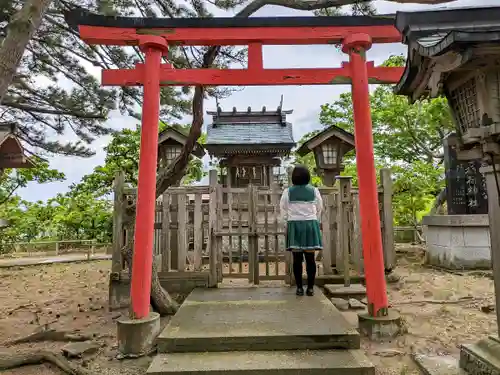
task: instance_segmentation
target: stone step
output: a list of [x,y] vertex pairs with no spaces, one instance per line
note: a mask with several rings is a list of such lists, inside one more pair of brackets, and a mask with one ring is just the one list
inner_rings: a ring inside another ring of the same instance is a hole
[[348,323],[344,317],[318,289],[313,297],[296,297],[294,288],[281,287],[279,288],[245,288],[201,290],[195,289],[188,297],[157,339],[159,352],[205,352],[277,350],[360,349],[360,339],[358,331]]
[[309,350],[307,351],[264,351],[242,352],[215,352],[193,353],[176,353],[160,354],[155,357],[147,372],[148,375],[194,375],[198,374],[219,375],[285,375],[289,374],[314,375],[375,375],[375,367],[364,354],[362,350]]

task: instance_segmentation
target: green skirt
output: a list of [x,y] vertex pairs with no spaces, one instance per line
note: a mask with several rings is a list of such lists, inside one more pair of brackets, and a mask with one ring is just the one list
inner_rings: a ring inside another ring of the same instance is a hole
[[288,251],[314,250],[318,250],[322,249],[322,236],[318,220],[304,220],[302,221],[288,221],[287,226],[287,230],[286,247]]

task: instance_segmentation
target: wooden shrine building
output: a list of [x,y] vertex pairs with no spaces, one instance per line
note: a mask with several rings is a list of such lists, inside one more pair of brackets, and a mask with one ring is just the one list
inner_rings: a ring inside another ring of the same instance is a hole
[[232,187],[245,187],[251,184],[261,186],[271,186],[274,179],[273,174],[273,168],[281,165],[281,158],[287,156],[295,145],[292,132],[292,124],[286,120],[286,116],[292,113],[292,110],[282,110],[281,106],[274,111],[267,111],[265,106],[261,111],[253,111],[249,106],[247,111],[241,112],[234,109],[230,112],[223,112],[219,106],[215,112],[210,111],[206,112],[213,117],[213,122],[207,126],[207,141],[205,146],[211,157],[218,158],[222,173],[219,178],[223,186]]
[[12,122],[0,123],[0,170],[11,168],[31,168],[34,166],[32,162],[25,154],[24,148],[16,135],[17,127],[16,123]]

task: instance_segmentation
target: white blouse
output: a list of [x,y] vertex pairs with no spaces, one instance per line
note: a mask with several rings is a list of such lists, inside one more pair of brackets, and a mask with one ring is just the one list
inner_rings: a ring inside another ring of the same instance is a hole
[[283,193],[281,197],[280,204],[281,217],[283,221],[317,220],[320,221],[322,211],[323,207],[323,201],[319,191],[316,187],[315,189],[314,187],[315,197],[314,201],[306,202],[301,201],[299,202],[289,202],[289,192],[288,188],[283,191]]

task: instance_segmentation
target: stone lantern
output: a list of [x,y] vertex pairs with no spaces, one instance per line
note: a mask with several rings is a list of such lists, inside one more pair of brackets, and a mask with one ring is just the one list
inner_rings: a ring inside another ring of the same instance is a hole
[[[465,215],[442,215],[428,216],[423,220],[427,239],[427,253],[439,253],[432,248],[438,246],[442,259],[472,259],[482,252],[482,257],[493,269],[496,298],[497,323],[500,322],[500,139],[500,52],[498,48],[500,41],[500,7],[463,8],[429,12],[397,12],[395,24],[408,48],[408,56],[405,70],[395,92],[407,96],[413,101],[429,97],[446,96],[456,127],[456,133],[445,139],[445,153],[451,149],[454,155],[446,174],[458,178],[455,166],[459,166],[467,184],[455,190],[452,185],[446,184],[449,191],[448,205],[452,205],[452,213],[464,203],[482,209],[481,203],[487,205],[482,211],[488,214],[476,214],[467,211]],[[476,344],[468,344],[461,347],[459,365],[467,374],[500,374],[500,363],[490,360],[500,358],[500,324],[499,330],[487,338],[483,338]],[[445,238],[442,233],[451,238],[446,247],[442,246],[441,238]],[[431,234],[431,230],[440,233],[439,238]]]
[[[159,168],[166,168],[179,156],[188,136],[174,127],[168,127],[159,134],[158,147],[158,164]],[[197,142],[193,150],[193,155],[201,159],[205,154],[205,150],[203,146]]]
[[335,176],[339,175],[344,168],[342,163],[344,155],[355,148],[354,137],[352,134],[336,126],[331,126],[303,143],[300,147],[297,152],[300,156],[304,156],[313,151],[318,175],[322,177],[324,185],[329,186],[333,186],[335,182]]

